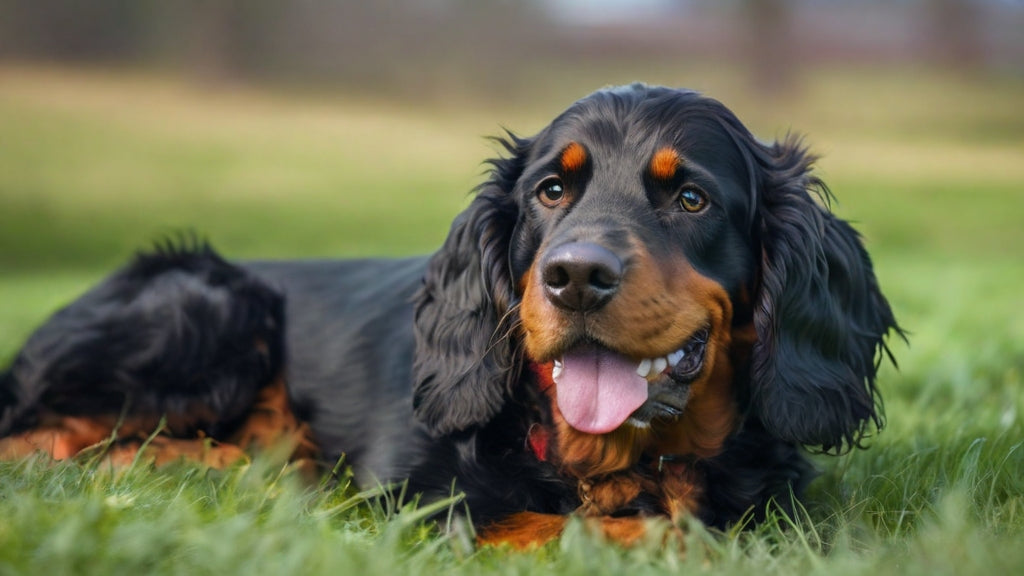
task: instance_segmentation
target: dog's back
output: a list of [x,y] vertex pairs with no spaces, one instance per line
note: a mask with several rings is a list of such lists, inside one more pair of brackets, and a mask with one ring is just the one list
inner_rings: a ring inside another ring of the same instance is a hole
[[390,260],[304,261],[254,262],[243,266],[285,298],[285,377],[295,415],[309,424],[324,461],[330,464],[343,455],[362,481],[402,479],[412,462],[416,440],[411,406],[413,343],[413,296],[422,283],[426,258]]

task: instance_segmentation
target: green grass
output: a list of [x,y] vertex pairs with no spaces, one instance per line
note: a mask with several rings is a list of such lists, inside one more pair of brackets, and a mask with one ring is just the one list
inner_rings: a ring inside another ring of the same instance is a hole
[[[753,531],[716,534],[691,526],[685,555],[652,542],[629,551],[602,545],[574,525],[560,542],[528,555],[469,548],[465,526],[443,535],[420,524],[417,513],[390,500],[364,499],[351,488],[311,487],[269,460],[221,472],[186,466],[155,472],[144,466],[113,473],[86,462],[50,464],[35,459],[0,464],[0,573],[116,573],[587,574],[698,572],[937,574],[1020,573],[1024,563],[1024,309],[1021,294],[1024,278],[1024,85],[1014,81],[951,78],[907,70],[829,71],[809,76],[798,93],[765,102],[728,72],[653,71],[651,80],[707,88],[765,137],[800,130],[824,156],[819,168],[840,200],[834,208],[863,231],[881,282],[912,342],[893,344],[901,369],[884,368],[880,378],[889,423],[868,449],[836,458],[816,458],[822,470],[797,518],[775,517]],[[437,246],[494,149],[482,137],[505,126],[530,133],[575,97],[600,84],[630,79],[613,72],[597,81],[584,74],[507,106],[461,101],[422,107],[325,95],[269,93],[240,87],[195,87],[171,79],[134,74],[0,67],[0,362],[10,358],[32,327],[147,242],[182,228],[195,229],[232,257],[290,257],[425,253]]]

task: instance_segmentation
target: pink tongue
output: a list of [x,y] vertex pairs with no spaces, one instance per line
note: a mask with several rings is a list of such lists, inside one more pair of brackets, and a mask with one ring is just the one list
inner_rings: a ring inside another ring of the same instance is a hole
[[566,421],[574,428],[583,432],[594,434],[606,433],[618,428],[638,408],[646,401],[648,394],[648,382],[636,373],[636,363],[620,355],[604,349],[586,349],[564,355],[561,374],[556,380],[557,404]]

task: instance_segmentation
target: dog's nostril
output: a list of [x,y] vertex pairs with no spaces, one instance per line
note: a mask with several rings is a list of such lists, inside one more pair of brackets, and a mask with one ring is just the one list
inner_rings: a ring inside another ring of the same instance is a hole
[[615,270],[602,266],[598,266],[593,271],[589,279],[590,286],[600,289],[614,289],[618,284],[620,280],[621,269]]
[[570,281],[570,273],[562,266],[555,265],[545,270],[544,279],[546,285],[553,288],[562,288],[568,285]]
[[542,267],[542,279],[549,300],[560,307],[571,310],[590,310],[603,305],[615,294],[622,279],[623,265],[618,256],[603,246],[591,243],[579,242],[562,245],[550,251],[545,258]]

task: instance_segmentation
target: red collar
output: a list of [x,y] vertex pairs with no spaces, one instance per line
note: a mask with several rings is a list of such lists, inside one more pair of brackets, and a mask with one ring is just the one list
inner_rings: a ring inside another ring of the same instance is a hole
[[527,444],[530,449],[539,462],[546,462],[548,458],[548,450],[551,433],[547,427],[534,423],[529,429],[527,433]]

